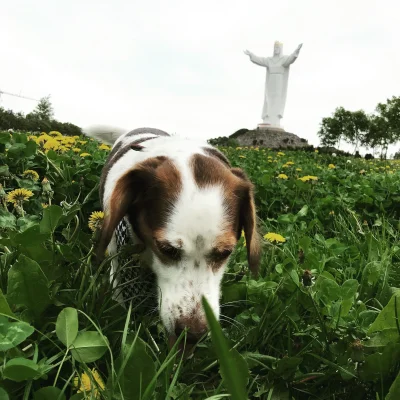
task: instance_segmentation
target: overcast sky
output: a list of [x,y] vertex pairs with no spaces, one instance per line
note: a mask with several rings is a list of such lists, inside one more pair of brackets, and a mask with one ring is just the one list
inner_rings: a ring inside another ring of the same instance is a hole
[[[329,1],[313,0],[240,1],[226,0],[179,1],[175,0],[161,1],[117,0],[109,1],[13,0],[0,2],[0,89],[37,98],[50,94],[57,119],[83,126],[100,123],[113,124],[131,129],[143,126],[154,127],[188,137],[208,138],[229,135],[241,128],[255,128],[261,121],[265,75],[265,69],[250,62],[242,50],[247,49],[260,56],[272,56],[274,40],[282,41],[284,54],[292,53],[300,43],[304,44],[297,61],[291,66],[285,115],[282,124],[286,130],[317,144],[317,131],[322,118],[331,114],[338,105],[352,110],[363,109],[371,113],[377,103],[400,93],[400,30],[398,1],[344,0]],[[29,112],[36,103],[3,95],[0,103],[3,107]]]

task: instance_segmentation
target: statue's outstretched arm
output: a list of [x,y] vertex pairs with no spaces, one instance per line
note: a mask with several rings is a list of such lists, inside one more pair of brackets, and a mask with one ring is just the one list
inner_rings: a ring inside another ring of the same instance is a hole
[[268,67],[268,62],[267,58],[259,57],[254,54],[248,50],[245,50],[244,53],[249,56],[251,61],[259,66]]
[[288,56],[286,61],[284,62],[283,66],[287,67],[294,62],[297,58],[299,54],[300,50],[301,49],[303,44],[300,44],[297,48],[292,54]]

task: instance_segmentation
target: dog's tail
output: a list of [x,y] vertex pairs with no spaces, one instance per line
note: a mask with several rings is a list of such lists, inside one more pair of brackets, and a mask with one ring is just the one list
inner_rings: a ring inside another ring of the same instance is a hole
[[103,125],[92,125],[82,130],[84,134],[106,144],[113,145],[114,143],[119,137],[127,132],[127,130],[122,128],[118,127]]

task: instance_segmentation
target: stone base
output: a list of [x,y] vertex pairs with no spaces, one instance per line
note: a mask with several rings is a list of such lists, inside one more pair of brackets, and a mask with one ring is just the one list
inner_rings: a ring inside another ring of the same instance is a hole
[[266,130],[277,131],[284,132],[285,130],[281,127],[280,127],[265,123],[259,123],[257,127],[258,130]]

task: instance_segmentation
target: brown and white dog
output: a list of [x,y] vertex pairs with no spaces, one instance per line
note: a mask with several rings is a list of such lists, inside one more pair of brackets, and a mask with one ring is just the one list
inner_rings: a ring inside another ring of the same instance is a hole
[[115,230],[120,221],[126,216],[133,230],[135,242],[146,246],[142,256],[155,273],[160,291],[159,306],[161,320],[172,338],[187,328],[193,342],[206,332],[207,324],[201,303],[202,295],[207,299],[218,319],[219,315],[220,284],[229,258],[244,229],[246,241],[249,267],[253,273],[257,273],[260,256],[260,243],[256,225],[256,216],[252,184],[241,169],[231,167],[229,162],[223,154],[205,142],[201,142],[170,136],[163,131],[151,128],[141,128],[129,132],[110,127],[93,127],[86,130],[85,134],[114,146],[103,169],[100,184],[100,194],[105,217],[100,235],[99,254],[104,255],[106,248],[111,254],[116,251],[113,245]]

